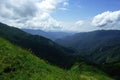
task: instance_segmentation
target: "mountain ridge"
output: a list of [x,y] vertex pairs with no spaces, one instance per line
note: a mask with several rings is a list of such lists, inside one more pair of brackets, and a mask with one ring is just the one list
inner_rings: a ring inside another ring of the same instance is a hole
[[[84,47],[86,52],[86,48],[88,48],[92,47],[94,43],[95,48],[97,45],[98,47],[100,46],[96,44],[99,43],[97,44],[103,45],[103,41],[104,41],[105,45],[104,43],[105,46],[107,43],[107,46],[109,42],[109,45],[111,41],[111,44],[113,39],[113,42],[115,40],[117,41],[113,43],[116,44],[120,44],[118,40],[120,39],[120,35],[119,37],[120,33],[120,30],[96,30],[98,31],[86,32],[78,33],[71,36],[68,36],[61,39],[56,40],[55,42],[57,42],[57,43],[66,47],[69,47],[78,48],[78,50],[82,50],[83,49],[80,49]],[[108,40],[112,40],[110,41]],[[87,47],[86,46],[87,44]]]
[[73,35],[75,33],[71,32],[66,32],[58,31],[59,32],[55,31],[57,32],[52,31],[54,32],[50,31],[52,32],[48,31],[48,32],[41,30],[27,29],[20,29],[28,33],[35,35],[39,35],[45,37],[54,41],[57,39],[62,38],[69,35]]

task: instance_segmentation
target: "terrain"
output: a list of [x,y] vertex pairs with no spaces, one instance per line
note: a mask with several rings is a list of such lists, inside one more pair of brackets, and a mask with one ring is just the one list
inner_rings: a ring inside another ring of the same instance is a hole
[[114,80],[106,75],[106,74],[94,67],[86,64],[85,63],[77,64],[74,66],[69,70],[64,70],[49,64],[50,63],[48,63],[37,57],[30,51],[27,51],[17,46],[13,45],[8,41],[4,39],[0,38],[0,70],[0,80],[18,80],[16,79],[23,80],[90,80],[88,79],[100,80],[104,78],[104,80]]
[[96,31],[83,33],[78,33],[72,36],[68,36],[64,38],[56,40],[57,43],[61,45],[72,49],[76,51],[76,54],[80,54],[84,56],[84,57],[87,56],[87,57],[89,56],[92,61],[95,61],[95,63],[104,63],[115,62],[120,61],[120,40],[119,42],[120,38],[120,31],[118,30],[100,30]]
[[[65,80],[91,80],[89,79],[96,80],[102,80],[104,77],[104,80],[119,80],[120,78],[120,56],[119,51],[120,53],[120,47],[119,42],[120,38],[119,36],[120,32],[118,30],[114,30],[104,31],[105,30],[100,31],[96,31],[84,33],[79,33],[72,36],[68,36],[64,38],[55,41],[58,43],[46,38],[39,35],[33,35],[25,32],[17,28],[12,27],[2,23],[0,23],[0,58],[1,56],[0,65],[1,65],[0,72],[0,78],[3,80],[11,80],[19,78],[22,80],[31,79],[38,80],[36,79],[45,80]],[[25,73],[25,75],[22,74]],[[23,77],[18,77],[21,76]]]
[[[0,23],[0,36],[8,40],[12,43],[28,50],[30,50],[37,56],[48,61],[52,64],[53,64],[63,67],[64,64],[64,67],[68,67],[70,66],[72,62],[69,60],[67,60],[71,58],[69,58],[69,54],[73,53],[73,51],[69,49],[63,47],[57,44],[51,40],[43,37],[41,36],[36,35],[32,35],[21,30],[7,25]],[[69,61],[71,62],[68,62]]]
[[[76,51],[75,54],[75,55],[80,56],[82,56],[86,62],[94,64],[101,68],[101,66],[103,70],[109,74],[113,76],[120,76],[119,74],[120,70],[120,40],[119,42],[120,38],[120,31],[118,30],[97,30],[99,31],[86,32],[82,33],[78,33],[72,36],[68,36],[64,38],[56,40],[57,43],[65,47],[70,48]],[[79,56],[78,59],[79,61]],[[120,78],[118,79],[119,80]]]

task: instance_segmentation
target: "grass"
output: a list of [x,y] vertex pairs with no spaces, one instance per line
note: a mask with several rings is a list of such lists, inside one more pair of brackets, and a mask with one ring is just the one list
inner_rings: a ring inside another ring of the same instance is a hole
[[12,44],[5,40],[1,38],[0,39],[0,80],[113,80],[113,79],[109,77],[104,73],[95,68],[95,67],[87,65],[88,64],[83,63],[74,65],[70,70],[64,70],[55,66],[51,65],[50,64],[46,62],[41,59],[40,59],[34,55],[29,51],[24,50],[17,46],[12,45]]

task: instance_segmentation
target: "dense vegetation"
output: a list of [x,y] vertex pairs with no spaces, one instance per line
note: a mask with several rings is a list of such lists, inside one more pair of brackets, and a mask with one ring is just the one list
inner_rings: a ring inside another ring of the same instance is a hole
[[69,70],[64,70],[51,65],[45,62],[30,52],[29,52],[18,47],[13,45],[7,41],[1,38],[0,39],[0,71],[0,80],[103,80],[101,79],[108,80],[114,80],[110,78],[106,75],[106,74],[100,71],[94,67],[86,64],[85,63],[77,64],[74,66]]
[[[120,50],[120,31],[118,30],[99,30],[97,31],[81,33],[78,33],[72,36],[69,36],[62,39],[57,40],[56,42],[63,46],[68,47],[75,50],[76,52],[75,56],[82,56],[84,60],[85,61],[89,63],[95,64],[94,65],[99,67],[100,65],[100,70],[102,66],[102,70],[103,70],[112,76],[119,77],[119,79],[118,80],[120,79]],[[79,60],[79,57],[78,58]],[[80,59],[81,61],[81,58]]]
[[92,60],[91,62],[93,62],[97,64],[101,64],[99,65],[102,66],[102,70],[103,70],[112,76],[113,76],[118,80],[120,80],[120,45],[115,45],[113,46],[107,46],[99,48],[94,51],[91,56]]
[[73,59],[69,57],[69,54],[74,51],[72,51],[66,48],[62,47],[50,40],[41,36],[36,35],[32,35],[25,32],[19,29],[12,27],[9,26],[4,24],[0,23],[0,36],[8,40],[12,43],[16,45],[20,46],[26,49],[30,50],[37,55],[37,56],[46,60],[53,64],[58,65],[58,66],[66,68],[67,67],[71,66],[73,62],[72,61],[74,60],[67,60],[69,59]]

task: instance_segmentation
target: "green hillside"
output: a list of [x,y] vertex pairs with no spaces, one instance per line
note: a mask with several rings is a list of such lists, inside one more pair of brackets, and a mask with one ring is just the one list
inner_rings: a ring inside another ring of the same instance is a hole
[[1,37],[9,41],[14,44],[19,46],[23,48],[31,50],[35,55],[43,59],[48,61],[49,63],[62,67],[67,68],[65,67],[70,67],[72,65],[73,61],[74,60],[67,60],[72,58],[69,57],[69,55],[72,51],[61,46],[57,44],[51,40],[41,36],[36,35],[32,35],[21,30],[17,28],[6,25],[7,24],[0,23],[0,37]]
[[[62,45],[66,47],[69,47],[75,50],[76,52],[76,54],[75,54],[79,61],[79,57],[82,56],[84,60],[85,61],[91,64],[93,64],[103,70],[110,75],[114,77],[118,80],[120,80],[120,30],[100,30],[96,31],[80,33],[74,34],[76,35],[66,37],[60,40],[55,41]],[[80,59],[81,61],[81,58]]]
[[[92,62],[96,63],[99,64],[97,63],[101,64],[102,68],[104,71],[112,76],[113,76],[118,80],[120,80],[120,45],[116,45],[112,46],[107,46],[101,47],[97,49],[93,52],[91,56]],[[105,63],[102,63],[103,62]]]
[[69,70],[64,70],[51,65],[50,65],[44,61],[40,59],[34,55],[32,53],[22,49],[18,47],[13,45],[7,41],[1,38],[0,39],[0,80],[103,80],[101,79],[108,80],[114,80],[108,77],[107,76],[107,75],[95,68],[91,66],[87,65],[84,63],[78,64],[74,66]]

